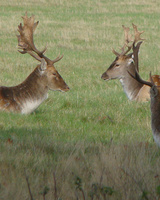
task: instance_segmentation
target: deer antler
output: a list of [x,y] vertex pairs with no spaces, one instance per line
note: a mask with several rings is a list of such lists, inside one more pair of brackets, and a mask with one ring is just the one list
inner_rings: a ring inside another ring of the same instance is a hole
[[[126,54],[130,51],[132,46],[129,46],[129,43],[132,42],[132,36],[130,35],[129,34],[130,29],[129,28],[124,26],[123,24],[122,26],[124,30],[125,39],[125,43],[123,47],[120,49],[122,50],[121,55],[125,55]],[[125,52],[125,48],[128,47],[128,48]]]
[[138,31],[137,26],[132,23],[132,24],[135,34],[134,44],[140,40],[145,40],[140,37],[143,32],[144,34],[144,31],[140,31],[142,32]]
[[152,87],[154,84],[151,74],[151,71],[150,74],[150,78],[151,82],[145,81],[142,79],[137,71],[135,72],[135,76],[128,71],[128,72],[132,78],[133,78],[138,81],[138,82],[149,86]]
[[18,41],[18,43],[19,49],[22,49],[22,51],[18,50],[20,51],[19,52],[23,54],[28,53],[33,57],[39,61],[41,61],[43,57],[47,63],[47,64],[52,65],[56,62],[58,62],[64,56],[58,56],[56,59],[52,60],[51,60],[44,55],[47,49],[47,47],[43,48],[45,49],[41,51],[38,50],[34,44],[33,35],[34,32],[39,22],[40,21],[34,22],[35,18],[33,15],[29,18],[28,19],[27,12],[26,12],[25,16],[22,16],[24,25],[23,26],[21,22],[19,26],[18,27],[18,31],[20,34],[21,35],[17,35]]
[[[122,26],[124,30],[124,36],[125,38],[124,45],[121,49],[121,53],[116,52],[114,49],[112,50],[115,55],[118,56],[124,55],[130,51],[131,47],[130,45],[129,47],[129,43],[132,41],[132,37],[129,33],[130,30],[129,27],[125,27],[123,24]],[[128,47],[128,48],[125,52],[125,48]]]
[[[135,37],[133,44],[133,48],[132,46],[134,58],[135,66],[138,72],[139,72],[139,67],[138,54],[140,46],[142,43],[144,39],[143,39],[140,37],[141,35],[144,31],[138,31],[137,26],[132,23],[133,29],[134,29]],[[137,44],[135,47],[136,42]],[[141,42],[138,42],[139,41]]]
[[[143,40],[145,39],[141,39],[140,36],[144,31],[140,32],[139,32],[136,25],[132,24],[134,31],[134,42],[132,39],[132,35],[129,34],[130,29],[128,28],[130,27],[125,27],[123,24],[122,26],[124,30],[124,32],[125,40],[124,45],[121,49],[121,53],[116,52],[113,48],[113,53],[117,56],[122,56],[126,54],[133,48],[134,48],[134,47],[137,41],[138,42],[139,40]],[[126,46],[129,49],[125,50]],[[139,48],[135,49],[138,50],[139,50]],[[141,46],[139,45],[138,45],[139,47]],[[131,43],[130,45],[128,44]]]

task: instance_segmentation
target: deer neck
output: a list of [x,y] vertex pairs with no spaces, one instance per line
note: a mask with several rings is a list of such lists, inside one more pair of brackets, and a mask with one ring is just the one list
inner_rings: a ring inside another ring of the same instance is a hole
[[135,75],[135,67],[133,63],[131,64],[130,64],[122,77],[121,79],[120,77],[120,81],[123,87],[124,91],[126,94],[129,100],[136,100],[138,98],[138,94],[143,85],[143,84],[140,83],[136,80],[132,78],[128,72],[128,70],[131,74]]
[[37,67],[26,79],[25,81],[18,85],[14,87],[13,94],[14,92],[14,98],[17,103],[21,108],[21,113],[24,114],[28,114],[34,111],[48,96],[48,87],[46,87],[43,83],[43,78],[42,78],[40,73],[41,73]]

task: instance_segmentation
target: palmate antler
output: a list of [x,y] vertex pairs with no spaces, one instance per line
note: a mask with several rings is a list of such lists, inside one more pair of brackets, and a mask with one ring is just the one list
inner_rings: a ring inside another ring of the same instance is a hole
[[[134,31],[134,40],[132,40],[132,35],[129,34],[130,29],[129,27],[125,27],[123,24],[122,26],[124,30],[124,33],[125,39],[123,47],[122,46],[121,51],[120,53],[116,52],[113,48],[113,53],[118,56],[124,55],[128,53],[138,41],[140,41],[145,40],[140,37],[141,35],[144,31],[138,31],[137,26],[132,23],[132,24]],[[126,46],[129,49],[125,50]]]
[[[134,40],[132,40],[132,35],[129,34],[130,29],[128,28],[130,27],[125,27],[123,24],[122,26],[124,30],[124,33],[125,39],[123,47],[121,48],[121,52],[119,53],[113,49],[113,53],[117,56],[123,56],[127,54],[132,48],[133,50],[133,52],[135,64],[137,71],[139,71],[138,66],[138,52],[141,44],[144,39],[141,38],[141,34],[145,31],[138,31],[137,26],[132,23],[132,24],[134,31]],[[124,49],[128,48],[127,49],[127,50]],[[137,42],[137,46],[136,44]],[[139,41],[141,42],[138,42]]]
[[[117,56],[121,56],[126,54],[131,50],[131,46],[129,46],[129,43],[132,42],[132,37],[133,36],[129,35],[129,31],[130,31],[129,27],[125,27],[123,24],[122,26],[124,30],[124,32],[125,40],[124,45],[121,49],[121,53],[116,52],[114,49],[112,50],[115,55]],[[128,48],[126,51],[125,48],[128,47]]]
[[59,61],[64,56],[58,56],[56,59],[52,60],[51,60],[44,55],[47,49],[47,47],[43,48],[45,49],[41,51],[38,50],[34,44],[33,35],[36,28],[39,22],[40,21],[34,22],[35,18],[32,14],[32,16],[28,18],[27,13],[27,11],[25,15],[26,16],[22,16],[24,25],[23,26],[21,22],[19,26],[18,27],[18,31],[20,34],[21,35],[17,35],[18,41],[18,46],[22,51],[19,50],[19,52],[23,54],[27,53],[31,55],[33,57],[39,61],[41,61],[43,57],[44,58],[48,65],[53,65],[54,63]]
[[[132,45],[133,52],[135,65],[137,72],[139,72],[139,65],[138,54],[140,46],[142,43],[144,39],[141,38],[141,34],[145,31],[138,31],[137,26],[132,23],[133,29],[134,29],[135,37],[134,41]],[[136,42],[137,44],[135,47]],[[139,41],[141,42],[138,42]]]

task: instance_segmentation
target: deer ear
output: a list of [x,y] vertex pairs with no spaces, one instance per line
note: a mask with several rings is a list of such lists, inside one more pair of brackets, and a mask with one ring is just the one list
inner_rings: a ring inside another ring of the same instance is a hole
[[131,63],[135,63],[134,62],[133,58],[129,58],[128,61],[128,65],[130,65]]
[[44,58],[42,58],[40,68],[41,72],[42,71],[46,70],[47,66],[47,64]]

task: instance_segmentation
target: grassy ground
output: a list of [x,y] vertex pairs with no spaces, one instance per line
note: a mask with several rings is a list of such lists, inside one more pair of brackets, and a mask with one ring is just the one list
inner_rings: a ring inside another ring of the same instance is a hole
[[37,65],[37,61],[27,55],[22,55],[17,52],[17,26],[22,21],[21,17],[27,10],[29,15],[34,15],[40,22],[35,34],[35,44],[41,50],[48,43],[48,49],[46,55],[53,60],[59,53],[64,55],[63,59],[55,65],[57,69],[71,89],[68,93],[49,92],[49,98],[31,115],[0,113],[0,199],[7,200],[33,199],[29,193],[26,178],[28,177],[29,185],[34,199],[68,199],[126,199],[158,199],[160,180],[160,163],[159,150],[154,143],[150,126],[150,114],[149,103],[138,103],[128,101],[118,80],[106,82],[100,79],[101,75],[109,66],[114,58],[110,48],[118,49],[123,43],[123,31],[121,25],[131,26],[132,21],[144,32],[143,37],[147,39],[141,47],[140,56],[140,73],[144,79],[147,79],[150,71],[154,74],[159,73],[160,32],[160,2],[147,0],[143,1],[134,0],[126,1],[83,0],[79,1],[71,0],[61,0],[21,1],[17,0],[9,1],[0,1],[0,85],[12,86],[21,83]]

